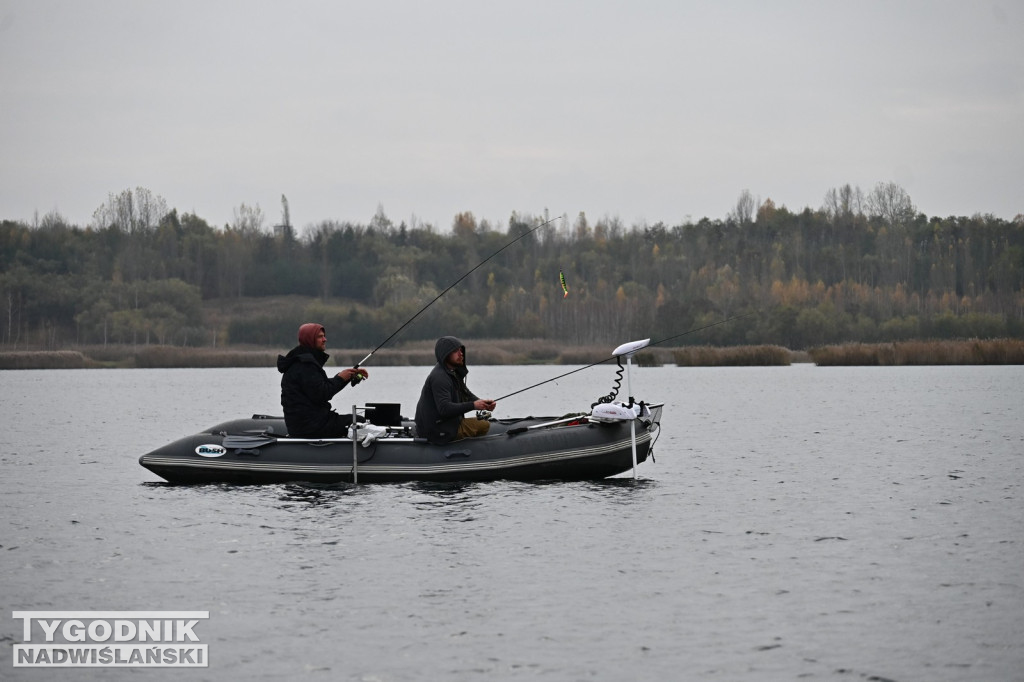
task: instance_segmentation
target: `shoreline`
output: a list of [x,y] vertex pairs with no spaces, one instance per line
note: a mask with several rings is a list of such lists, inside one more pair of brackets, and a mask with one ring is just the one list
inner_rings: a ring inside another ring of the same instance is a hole
[[[794,351],[777,345],[724,347],[696,346],[645,349],[634,355],[634,363],[644,368],[670,365],[694,367],[739,366],[782,366],[805,363],[823,366],[960,365],[995,365],[1024,364],[1024,339],[972,340],[957,341],[911,341],[876,344],[849,343]],[[275,367],[277,356],[288,350],[250,347],[204,348],[148,345],[144,346],[93,346],[60,350],[0,350],[0,369],[208,368],[219,367]],[[577,365],[594,364],[611,359],[610,351],[603,346],[561,347],[548,340],[468,340],[473,365]],[[381,349],[374,353],[371,364],[378,366],[431,366],[435,362],[430,342],[420,342],[393,349]],[[331,367],[352,366],[367,356],[364,349],[329,349]]]

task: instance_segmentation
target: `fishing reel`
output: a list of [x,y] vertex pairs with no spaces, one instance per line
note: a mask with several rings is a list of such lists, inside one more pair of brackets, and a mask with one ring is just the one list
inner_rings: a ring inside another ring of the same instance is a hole
[[349,380],[349,385],[354,387],[359,383],[366,378],[359,370],[359,366],[358,365],[352,368],[356,370],[356,374]]

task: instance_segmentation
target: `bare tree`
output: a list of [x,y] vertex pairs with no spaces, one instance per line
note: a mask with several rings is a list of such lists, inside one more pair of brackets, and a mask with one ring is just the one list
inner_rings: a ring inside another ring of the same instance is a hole
[[95,227],[102,229],[111,227],[130,234],[144,233],[154,230],[169,212],[166,202],[162,197],[154,195],[147,188],[137,187],[134,191],[127,189],[116,195],[112,193],[108,195],[108,200],[95,211],[93,217]]
[[842,206],[847,214],[856,215],[862,215],[864,211],[864,195],[859,187],[852,188],[848,183],[840,189],[840,194]]
[[744,189],[737,200],[734,210],[729,214],[729,218],[742,225],[751,224],[757,208],[757,202],[748,189]]
[[169,212],[166,202],[163,198],[152,194],[148,189],[137,187],[134,191],[127,189],[116,195],[112,193],[108,196],[108,200],[95,211],[93,217],[95,227],[100,230],[113,229],[128,234],[128,246],[119,257],[119,266],[125,278],[130,281],[151,277],[156,265],[149,243],[159,224]]
[[865,201],[862,192],[859,187],[852,187],[848,183],[839,188],[833,188],[826,192],[823,207],[824,212],[829,215],[832,220],[863,214]]
[[231,227],[245,238],[257,236],[262,233],[264,218],[262,211],[257,203],[253,208],[243,203],[234,210],[234,219]]
[[879,182],[869,195],[866,202],[869,213],[872,217],[880,217],[891,225],[901,225],[911,221],[917,213],[908,193],[895,182]]
[[[57,230],[69,228],[69,224],[63,215],[55,209],[43,215],[42,221],[36,220],[37,228],[43,230]],[[36,216],[39,216],[37,211]]]

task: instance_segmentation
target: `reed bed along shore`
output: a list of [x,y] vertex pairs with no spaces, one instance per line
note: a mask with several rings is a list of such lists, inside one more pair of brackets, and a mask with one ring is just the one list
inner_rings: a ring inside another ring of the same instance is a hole
[[89,358],[79,351],[62,350],[60,351],[0,351],[0,369],[79,369],[99,366]]
[[[634,356],[633,362],[640,367],[658,367],[672,364],[683,367],[750,366],[782,366],[803,362],[812,362],[819,366],[946,365],[1024,364],[1024,340],[1015,339],[953,341],[913,341],[879,344],[854,343],[816,347],[803,352],[772,345],[724,347],[698,346],[644,349]],[[147,346],[111,346],[107,345],[63,350],[0,350],[0,369],[179,368],[248,367],[275,367],[277,356],[288,349],[246,348],[199,348],[151,345]],[[586,365],[612,360],[611,349],[604,346],[563,346],[549,340],[527,340],[467,340],[467,356],[471,365],[523,365],[527,364]],[[381,367],[434,365],[433,342],[424,341],[376,351],[366,365]],[[329,366],[346,367],[362,361],[369,351],[364,349],[329,349]]]
[[1024,364],[1024,339],[999,339],[983,340],[975,339],[962,341],[911,341],[877,344],[863,344],[855,343],[820,347],[809,349],[808,354],[817,366],[878,366],[911,365],[1013,365]]
[[[277,355],[285,353],[290,349],[248,348],[243,347],[203,348],[158,345],[130,346],[107,345],[82,347],[72,350],[0,350],[0,369],[159,368],[266,367],[276,367]],[[564,348],[553,342],[540,340],[500,340],[496,341],[467,341],[470,364],[482,365],[561,364],[587,364],[609,358],[611,350],[607,348]],[[373,366],[431,366],[436,362],[433,349],[434,341],[409,343],[397,348],[377,350],[367,364]],[[328,366],[344,367],[352,366],[367,357],[368,349],[328,349]]]
[[673,351],[672,356],[676,365],[689,367],[706,366],[786,366],[791,364],[793,360],[793,355],[791,351],[780,346],[768,345],[742,346],[720,348],[707,346],[681,348]]

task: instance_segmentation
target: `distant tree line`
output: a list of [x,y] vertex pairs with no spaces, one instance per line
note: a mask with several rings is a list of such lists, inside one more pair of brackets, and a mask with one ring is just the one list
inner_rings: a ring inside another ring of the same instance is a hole
[[[86,227],[70,225],[55,211],[30,225],[13,221],[0,222],[0,346],[53,348],[112,343],[193,345],[231,344],[291,345],[298,323],[319,319],[330,328],[332,347],[375,347],[453,282],[517,237],[527,235],[479,268],[424,312],[396,341],[434,338],[445,333],[474,338],[547,338],[568,344],[617,343],[636,338],[664,339],[738,315],[738,320],[674,339],[670,344],[778,344],[795,350],[829,343],[1024,336],[1024,215],[1010,222],[990,215],[938,218],[918,213],[905,191],[893,183],[880,183],[867,194],[849,185],[827,191],[821,208],[794,212],[744,191],[724,220],[707,218],[678,225],[625,225],[616,218],[560,217],[530,233],[550,216],[514,213],[503,227],[477,220],[470,212],[455,216],[450,232],[427,225],[393,224],[381,207],[368,224],[325,220],[296,235],[284,196],[282,222],[268,228],[261,208],[241,205],[230,223],[218,229],[196,215],[167,208],[166,201],[143,188],[111,194]],[[271,307],[224,320],[203,318],[210,302],[268,300],[281,296],[306,297],[301,305]],[[570,293],[564,295],[559,274],[563,274]]]

